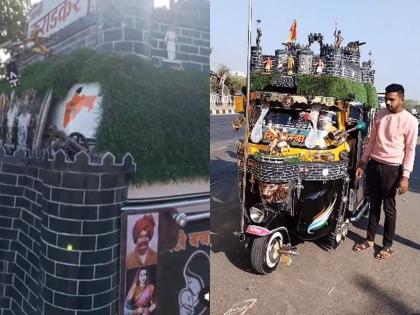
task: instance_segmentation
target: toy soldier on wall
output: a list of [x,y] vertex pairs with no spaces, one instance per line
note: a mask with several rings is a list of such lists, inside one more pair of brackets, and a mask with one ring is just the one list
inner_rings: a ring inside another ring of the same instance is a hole
[[320,76],[322,73],[325,66],[323,60],[322,62],[322,58],[318,58],[318,59],[315,65],[316,70],[315,72],[316,76]]
[[15,95],[14,91],[13,91],[10,98],[9,107],[7,111],[6,118],[6,132],[5,143],[11,145],[13,145],[14,137],[14,129],[16,121],[18,115],[18,111],[17,100],[15,99]]
[[287,58],[287,75],[293,75],[294,71],[295,61],[294,62],[294,58],[290,53]]
[[1,144],[4,138],[4,134],[3,129],[4,131],[4,126],[5,110],[8,102],[8,98],[6,94],[4,93],[3,92],[0,96],[0,142]]
[[166,43],[166,47],[168,56],[168,58],[170,61],[174,61],[176,58],[176,42],[177,36],[173,26],[171,26],[166,33],[164,39]]
[[260,47],[262,34],[262,30],[260,26],[259,27],[259,22],[260,24],[261,20],[257,20],[257,30],[256,43],[257,47]]
[[31,32],[30,36],[29,38],[25,40],[25,46],[30,49],[34,52],[41,55],[45,56],[49,54],[50,54],[51,51],[43,44],[43,41],[40,35],[43,31],[42,30],[39,26],[36,26]]
[[335,46],[335,48],[339,48],[341,47],[341,43],[342,43],[344,39],[341,35],[341,31],[336,29],[334,32],[335,40],[334,48]]
[[257,28],[257,32],[256,43],[257,47],[260,47],[261,42],[262,32],[261,28]]
[[31,115],[29,111],[30,101],[31,101],[30,94],[28,93],[24,96],[21,107],[21,112],[17,119],[17,141],[18,147],[25,148],[27,147],[29,129],[31,121]]
[[272,66],[273,62],[271,58],[269,57],[265,60],[264,60],[263,64],[265,65],[264,67],[265,73],[270,73],[271,71]]

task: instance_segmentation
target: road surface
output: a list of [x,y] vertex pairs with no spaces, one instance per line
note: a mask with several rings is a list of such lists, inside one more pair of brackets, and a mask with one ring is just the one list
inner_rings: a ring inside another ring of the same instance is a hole
[[[351,250],[354,242],[362,239],[366,233],[367,221],[365,217],[350,229],[347,239],[335,250],[328,250],[321,244],[306,242],[298,244],[299,256],[295,257],[290,267],[281,266],[271,274],[263,276],[254,274],[251,269],[248,255],[232,233],[239,229],[240,220],[235,150],[236,140],[242,136],[243,130],[236,134],[232,129],[231,125],[234,115],[211,116],[211,225],[212,241],[211,264],[211,314],[223,315],[244,314],[248,315],[279,314],[420,314],[420,144],[417,147],[415,168],[410,181],[410,191],[403,196],[397,196],[397,226],[394,247],[395,253],[391,260],[379,261],[374,258],[374,252],[355,253]],[[382,244],[382,235],[376,237],[377,247]],[[382,219],[379,233],[382,233]]]

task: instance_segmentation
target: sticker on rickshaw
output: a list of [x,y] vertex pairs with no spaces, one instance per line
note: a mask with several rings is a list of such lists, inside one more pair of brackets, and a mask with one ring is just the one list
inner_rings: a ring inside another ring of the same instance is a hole
[[[304,146],[305,140],[308,134],[308,130],[303,130],[297,131],[297,129],[290,129],[290,133],[285,134],[286,142],[290,144],[292,146]],[[266,129],[264,133],[263,142],[269,142],[274,140],[274,136],[272,132],[268,129]]]

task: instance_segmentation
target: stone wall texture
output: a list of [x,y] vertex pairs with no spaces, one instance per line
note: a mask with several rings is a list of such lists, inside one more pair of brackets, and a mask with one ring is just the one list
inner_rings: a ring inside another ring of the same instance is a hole
[[68,160],[64,152],[60,151],[52,158],[42,155],[35,157],[27,157],[24,151],[16,151],[13,156],[7,156],[0,147],[0,293],[0,313],[5,314],[117,314],[119,305],[118,295],[119,287],[120,247],[120,209],[127,197],[128,182],[136,167],[130,154],[117,161],[112,154],[108,153],[94,160],[84,152],[77,154],[73,162]]
[[[103,52],[112,52],[124,55],[135,55],[148,60],[159,66],[167,66],[172,68],[208,72],[210,68],[210,8],[208,0],[181,0],[171,4],[171,9],[161,8],[153,9],[153,0],[101,0],[97,2],[96,10],[55,34],[46,44],[51,49],[53,54],[68,53],[80,48],[88,48]],[[177,34],[176,45],[176,60],[172,62],[167,60],[166,42],[164,40],[166,31],[172,27]],[[20,59],[23,65],[42,59],[43,57],[32,54],[26,54]]]
[[[374,78],[375,70],[373,70],[373,64],[371,60],[364,62],[360,66],[360,52],[345,47],[337,48],[332,45],[327,44],[321,46],[320,55],[316,57],[309,46],[303,46],[298,44],[289,50],[285,49],[279,49],[275,51],[274,63],[273,67],[274,71],[286,72],[285,64],[290,53],[295,59],[295,70],[299,74],[314,74],[315,69],[314,64],[319,56],[324,61],[325,67],[322,74],[344,78],[359,82],[374,83]],[[262,52],[262,47],[251,46],[251,71],[260,72],[264,70],[262,64],[266,56]],[[319,33],[317,36],[321,36]]]

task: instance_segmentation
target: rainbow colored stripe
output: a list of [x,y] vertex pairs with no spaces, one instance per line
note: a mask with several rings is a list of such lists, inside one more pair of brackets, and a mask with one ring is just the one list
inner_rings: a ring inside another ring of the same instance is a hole
[[315,217],[313,222],[309,225],[307,231],[309,234],[313,234],[313,232],[312,231],[320,228],[326,224],[328,219],[334,208],[335,203],[337,199],[337,196],[327,209],[323,210]]

